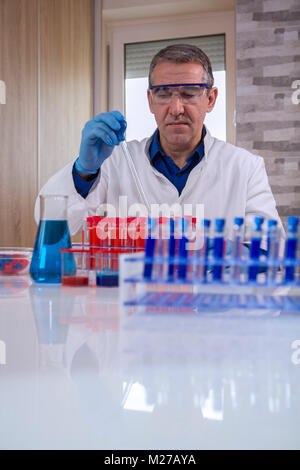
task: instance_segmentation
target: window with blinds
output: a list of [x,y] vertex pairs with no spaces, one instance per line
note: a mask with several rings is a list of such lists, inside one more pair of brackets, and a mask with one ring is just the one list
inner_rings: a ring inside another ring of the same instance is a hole
[[212,135],[222,140],[226,140],[226,75],[225,52],[225,35],[223,34],[205,36],[188,38],[179,38],[173,39],[125,44],[124,57],[125,68],[124,72],[125,84],[125,106],[124,106],[127,123],[127,129],[126,136],[127,140],[140,139],[150,136],[155,131],[156,127],[155,119],[149,110],[147,96],[149,66],[154,55],[163,48],[169,45],[183,43],[195,45],[202,49],[211,60],[215,84],[218,88],[219,94],[214,110],[206,116],[205,123]]
[[141,78],[148,75],[150,63],[155,54],[160,50],[170,45],[182,43],[194,45],[203,50],[210,59],[212,66],[213,72],[221,71],[225,71],[225,37],[224,33],[219,35],[215,35],[190,38],[180,38],[168,40],[134,43],[125,45],[125,79]]

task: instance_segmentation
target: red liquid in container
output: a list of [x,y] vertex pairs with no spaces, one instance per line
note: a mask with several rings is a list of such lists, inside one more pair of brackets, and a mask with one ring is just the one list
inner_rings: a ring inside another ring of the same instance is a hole
[[75,276],[66,276],[62,277],[62,285],[71,286],[87,286],[89,281],[89,280],[88,276],[79,276],[73,275]]

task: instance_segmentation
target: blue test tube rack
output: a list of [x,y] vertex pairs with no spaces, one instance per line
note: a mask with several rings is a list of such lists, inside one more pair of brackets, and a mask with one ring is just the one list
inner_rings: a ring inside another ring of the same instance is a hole
[[[198,308],[245,308],[249,309],[263,308],[287,310],[300,310],[300,260],[297,256],[298,228],[299,218],[290,216],[287,220],[287,236],[284,256],[279,257],[279,242],[277,225],[276,221],[266,221],[267,231],[263,233],[263,224],[264,220],[260,217],[254,217],[251,245],[241,250],[242,242],[241,238],[243,222],[242,218],[234,218],[235,229],[232,244],[232,249],[228,250],[229,243],[223,235],[225,221],[218,219],[210,226],[215,227],[214,238],[207,240],[207,229],[203,238],[202,246],[191,250],[186,249],[187,240],[185,234],[178,238],[170,237],[170,243],[169,250],[165,248],[163,254],[158,257],[146,255],[155,252],[152,245],[150,250],[146,248],[143,266],[147,267],[141,275],[126,279],[127,283],[140,284],[147,288],[138,290],[141,294],[125,300],[125,305],[142,305],[148,307],[176,309],[187,309],[193,311]],[[158,277],[145,276],[146,271],[148,275],[154,263],[159,265],[161,263],[169,268],[160,271],[164,276]],[[267,249],[263,250],[261,244],[264,234],[267,240]],[[161,239],[151,240],[151,244],[161,244]],[[202,226],[209,227],[210,223],[206,221]],[[138,259],[128,259],[127,262],[136,262]],[[284,293],[288,287],[288,295]]]

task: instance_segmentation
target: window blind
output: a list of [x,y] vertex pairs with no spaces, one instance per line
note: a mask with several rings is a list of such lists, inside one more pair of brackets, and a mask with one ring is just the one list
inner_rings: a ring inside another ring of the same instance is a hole
[[221,34],[217,35],[213,35],[188,38],[179,38],[167,40],[144,42],[125,44],[125,79],[147,77],[149,72],[149,66],[154,55],[161,49],[169,45],[183,43],[197,46],[204,51],[211,61],[213,72],[225,70],[225,34]]

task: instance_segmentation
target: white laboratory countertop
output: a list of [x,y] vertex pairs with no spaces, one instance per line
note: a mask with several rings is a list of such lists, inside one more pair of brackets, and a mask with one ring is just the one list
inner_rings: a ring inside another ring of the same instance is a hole
[[53,286],[32,284],[28,277],[13,278],[1,276],[0,284],[0,449],[225,449],[300,449],[300,359],[300,355],[291,347],[296,340],[300,340],[300,312],[254,311],[199,312],[194,314],[162,312],[153,314],[139,313],[129,316],[118,305],[118,289]]

